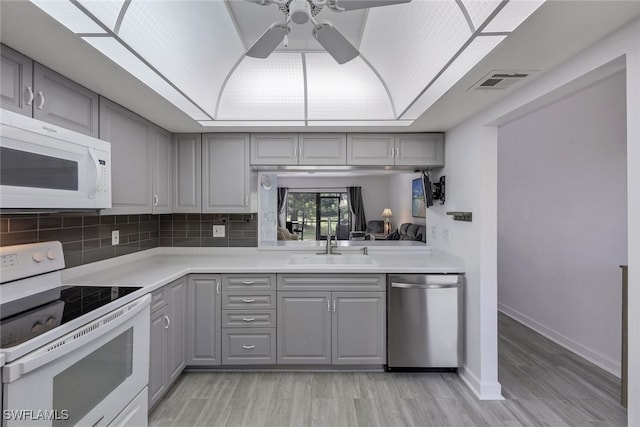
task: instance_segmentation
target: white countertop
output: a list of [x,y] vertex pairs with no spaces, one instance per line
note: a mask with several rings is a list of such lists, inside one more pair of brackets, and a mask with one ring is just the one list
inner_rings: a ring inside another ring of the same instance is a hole
[[[314,254],[318,250],[272,251],[255,248],[172,248],[162,247],[72,268],[62,271],[63,284],[74,284],[114,286],[144,286],[150,292],[189,273],[362,273],[457,273],[464,272],[464,264],[461,259],[449,254],[427,248],[411,248],[405,251],[395,250],[390,251],[383,248],[370,248],[369,255],[377,265],[362,266],[336,265],[327,266],[291,265],[287,263],[291,255]],[[339,248],[342,253],[359,254],[358,250]]]

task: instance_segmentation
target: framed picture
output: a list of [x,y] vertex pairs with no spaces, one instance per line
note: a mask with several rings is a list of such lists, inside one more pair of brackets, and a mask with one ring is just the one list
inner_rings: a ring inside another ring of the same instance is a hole
[[425,218],[426,216],[426,208],[424,188],[422,178],[412,180],[412,217]]

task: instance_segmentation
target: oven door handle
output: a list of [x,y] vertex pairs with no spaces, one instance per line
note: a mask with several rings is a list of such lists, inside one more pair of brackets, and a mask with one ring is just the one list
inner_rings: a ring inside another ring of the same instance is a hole
[[3,382],[10,383],[31,372],[46,365],[63,356],[99,338],[105,334],[130,320],[143,310],[150,305],[151,296],[147,294],[69,333],[39,349],[34,351],[12,363],[5,365],[2,370]]

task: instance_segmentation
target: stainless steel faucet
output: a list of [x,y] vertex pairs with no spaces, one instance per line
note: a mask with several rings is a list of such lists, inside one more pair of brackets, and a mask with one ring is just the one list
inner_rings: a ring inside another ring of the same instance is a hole
[[[328,229],[326,242],[326,246],[324,254],[328,255],[335,254],[341,254],[338,252],[334,252],[333,249],[337,248],[337,236],[335,236],[331,234],[331,221],[332,220],[328,219]],[[336,243],[332,245],[331,241],[334,236],[335,238]]]

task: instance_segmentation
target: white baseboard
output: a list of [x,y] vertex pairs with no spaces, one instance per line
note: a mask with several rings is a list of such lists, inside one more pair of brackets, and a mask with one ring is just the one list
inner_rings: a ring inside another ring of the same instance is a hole
[[459,369],[459,375],[460,377],[474,394],[481,400],[504,400],[504,398],[501,394],[501,386],[499,382],[483,383],[479,380],[475,374],[465,367]]
[[498,303],[498,310],[508,316],[530,328],[559,345],[585,359],[620,379],[621,374],[621,362],[612,359],[596,352],[569,338],[549,327],[501,303]]

